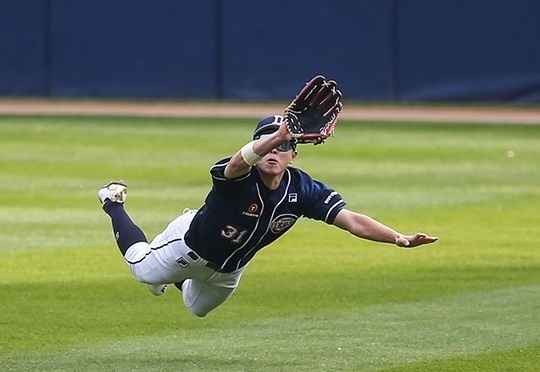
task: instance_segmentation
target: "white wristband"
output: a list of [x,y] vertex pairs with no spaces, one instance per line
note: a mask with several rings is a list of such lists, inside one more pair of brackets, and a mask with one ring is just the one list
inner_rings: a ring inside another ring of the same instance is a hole
[[251,141],[242,147],[241,152],[242,157],[247,164],[251,166],[252,166],[261,160],[263,157],[256,154],[253,148],[255,141]]

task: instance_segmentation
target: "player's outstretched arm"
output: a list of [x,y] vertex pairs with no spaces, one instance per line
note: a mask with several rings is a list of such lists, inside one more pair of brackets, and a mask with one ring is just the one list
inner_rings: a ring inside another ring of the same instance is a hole
[[239,177],[249,172],[251,166],[261,159],[272,150],[287,142],[291,141],[292,137],[284,124],[277,131],[264,138],[250,142],[241,149],[234,155],[226,166],[224,175],[228,178],[234,178]]
[[403,248],[413,248],[421,245],[435,242],[439,238],[429,236],[423,233],[417,233],[413,235],[404,235],[399,233],[387,226],[379,222],[368,216],[347,210],[343,208],[337,215],[333,223],[336,226],[349,232],[358,237],[374,241],[394,244]]

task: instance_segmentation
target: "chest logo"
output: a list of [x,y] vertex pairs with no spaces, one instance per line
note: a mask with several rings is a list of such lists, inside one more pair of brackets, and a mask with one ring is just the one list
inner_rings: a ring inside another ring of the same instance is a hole
[[285,214],[283,215],[278,216],[271,222],[270,227],[270,231],[275,234],[278,234],[283,232],[293,226],[296,221],[298,217],[296,215],[290,214]]
[[245,211],[244,210],[243,215],[251,217],[257,217],[259,216],[257,213],[259,209],[259,205],[255,203],[252,203],[247,209],[247,211]]

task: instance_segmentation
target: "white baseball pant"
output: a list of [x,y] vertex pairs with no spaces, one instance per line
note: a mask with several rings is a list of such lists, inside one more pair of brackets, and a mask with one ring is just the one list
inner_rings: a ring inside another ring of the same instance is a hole
[[192,250],[185,244],[184,235],[188,229],[196,211],[190,210],[172,221],[162,233],[158,235],[149,243],[143,242],[135,243],[126,251],[125,259],[129,266],[132,273],[138,281],[149,284],[167,284],[185,281],[182,286],[183,300],[186,307],[196,316],[203,317],[220,305],[229,298],[238,286],[243,272],[246,266],[231,273],[221,273],[205,266],[206,261],[203,259],[195,260],[187,254]]

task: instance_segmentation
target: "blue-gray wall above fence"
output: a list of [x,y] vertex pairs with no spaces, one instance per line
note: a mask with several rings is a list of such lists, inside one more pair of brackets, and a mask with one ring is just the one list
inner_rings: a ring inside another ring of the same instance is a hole
[[255,100],[290,99],[303,83],[318,73],[337,80],[347,100],[388,102],[399,101],[457,101],[540,102],[540,1],[536,0],[330,0],[311,2],[300,0],[204,0],[194,1],[164,0],[0,0],[0,96],[216,99]]

